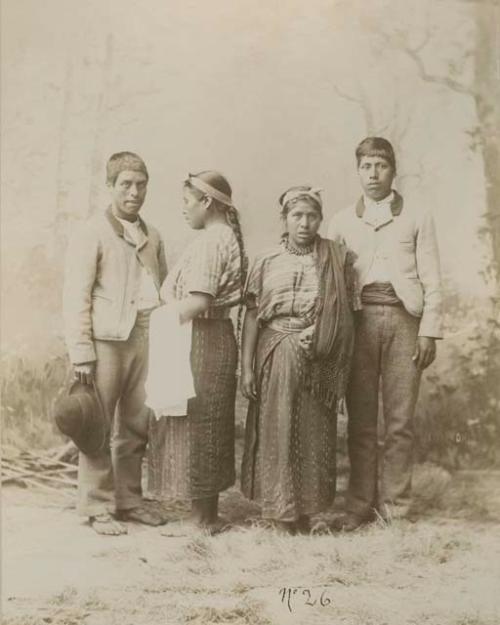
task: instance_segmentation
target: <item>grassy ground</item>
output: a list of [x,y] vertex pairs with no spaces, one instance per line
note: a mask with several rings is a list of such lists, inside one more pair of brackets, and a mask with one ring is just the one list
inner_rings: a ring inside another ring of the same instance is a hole
[[13,355],[2,354],[0,362],[0,389],[2,416],[2,443],[16,448],[30,448],[45,449],[62,444],[64,440],[53,422],[51,415],[55,403],[67,389],[69,370],[67,358],[63,355],[50,357],[43,363],[38,363]]
[[[223,499],[221,511],[235,523],[235,529],[218,537],[194,536],[175,538],[162,537],[156,529],[131,525],[129,536],[106,538],[97,536],[77,518],[69,499],[49,499],[31,490],[9,487],[4,490],[4,585],[3,608],[5,625],[209,625],[216,624],[249,625],[498,625],[500,621],[500,485],[499,474],[460,474],[452,478],[439,469],[427,466],[417,470],[416,491],[420,517],[416,523],[398,522],[390,526],[377,523],[353,535],[288,537],[258,525],[258,510],[246,502],[234,488]],[[173,516],[186,514],[183,505],[170,505]]]
[[[453,476],[436,466],[424,465],[417,468],[414,481],[416,523],[399,522],[389,526],[379,522],[353,535],[284,537],[260,525],[258,509],[244,500],[235,487],[222,497],[222,513],[234,523],[234,530],[217,537],[195,536],[180,538],[163,538],[155,528],[131,526],[128,536],[112,538],[97,537],[75,514],[73,498],[10,486],[4,488],[2,509],[3,619],[4,625],[290,625],[499,625],[500,613],[500,472],[460,472]],[[50,421],[50,410],[57,395],[64,391],[65,360],[56,358],[36,373],[20,359],[3,367],[3,442],[15,447],[49,447],[63,442]],[[334,506],[340,510],[346,480],[345,423],[339,420],[339,495]],[[237,451],[240,456],[245,404],[239,397],[237,409]],[[183,504],[172,503],[167,507],[176,518],[188,512]]]

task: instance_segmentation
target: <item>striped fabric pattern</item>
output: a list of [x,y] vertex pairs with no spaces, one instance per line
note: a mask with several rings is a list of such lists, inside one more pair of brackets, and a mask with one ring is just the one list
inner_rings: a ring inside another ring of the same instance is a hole
[[241,265],[239,246],[235,235],[229,225],[216,223],[203,230],[200,234],[186,249],[168,275],[163,288],[162,294],[166,300],[174,299],[178,301],[186,298],[190,293],[197,292],[208,294],[214,297],[212,308],[229,307],[237,305],[241,298],[240,287]]
[[314,323],[317,300],[319,292],[317,249],[312,255],[297,256],[289,253],[283,245],[257,257],[249,276],[246,287],[246,297],[249,307],[257,307],[257,317],[261,321],[255,355],[255,365],[258,388],[258,401],[250,401],[247,415],[244,453],[241,476],[242,492],[248,498],[260,502],[263,518],[294,522],[302,515],[312,515],[327,509],[333,501],[335,493],[336,414],[313,396],[306,383],[311,369],[311,362],[299,343],[299,336],[292,326],[305,327]]
[[257,257],[249,273],[245,290],[246,303],[248,308],[258,308],[258,319],[262,324],[276,317],[301,317],[313,324],[314,320],[318,290],[317,259],[316,252],[310,255],[298,256],[290,253],[281,245],[276,248],[262,254]]
[[156,499],[195,499],[211,497],[231,486],[235,482],[234,437],[237,349],[232,320],[223,317],[229,314],[229,308],[240,302],[241,266],[238,242],[231,228],[223,224],[215,224],[202,232],[187,249],[167,278],[164,296],[168,299],[182,300],[193,292],[207,293],[214,297],[213,305],[204,318],[199,317],[193,320],[192,331],[191,364],[196,397],[189,400],[187,417],[164,417],[158,421],[151,419],[148,455],[147,490]]

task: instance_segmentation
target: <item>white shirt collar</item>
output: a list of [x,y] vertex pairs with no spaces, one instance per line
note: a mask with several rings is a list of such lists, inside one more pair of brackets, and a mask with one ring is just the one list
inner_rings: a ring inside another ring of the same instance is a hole
[[137,217],[134,221],[130,221],[119,217],[115,215],[116,219],[125,227],[137,227],[140,223],[138,218]]
[[368,207],[377,208],[381,208],[387,206],[390,208],[392,203],[394,199],[394,193],[392,189],[388,196],[387,196],[381,200],[377,201],[372,199],[365,195],[364,196],[364,203],[366,210]]
[[363,217],[365,222],[375,227],[378,227],[391,221],[393,217],[391,209],[391,205],[394,198],[394,193],[392,190],[391,193],[380,201],[376,201],[370,198],[365,195],[364,198],[365,211]]
[[124,238],[135,246],[140,248],[147,239],[147,235],[143,231],[140,224],[140,220],[138,218],[133,222],[120,218],[115,215],[116,219],[121,223],[124,229]]

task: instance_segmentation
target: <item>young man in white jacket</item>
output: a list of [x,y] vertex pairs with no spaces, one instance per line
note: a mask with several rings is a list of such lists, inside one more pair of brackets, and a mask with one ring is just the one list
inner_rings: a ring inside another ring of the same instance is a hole
[[64,316],[66,341],[76,381],[95,385],[109,423],[111,442],[100,453],[90,456],[79,453],[79,513],[87,517],[94,530],[100,534],[115,535],[125,533],[127,529],[118,519],[156,525],[163,521],[157,513],[143,506],[141,486],[141,465],[147,442],[149,412],[144,407],[145,392],[144,388],[148,361],[148,328],[150,312],[160,304],[159,290],[167,272],[163,243],[157,230],[143,221],[138,215],[146,196],[148,177],[146,166],[140,157],[130,152],[121,152],[111,156],[107,164],[107,180],[111,201],[107,209],[93,216],[78,228],[68,246],[64,290]]
[[[354,302],[356,334],[351,376],[346,398],[348,413],[348,444],[351,469],[345,514],[336,521],[336,529],[351,531],[374,518],[375,511],[388,520],[407,516],[411,501],[411,480],[413,460],[413,420],[421,373],[436,357],[436,340],[442,337],[441,287],[439,258],[433,219],[428,207],[402,197],[392,186],[396,171],[396,161],[392,145],[384,138],[370,137],[363,140],[356,149],[357,169],[363,193],[356,203],[336,214],[329,225],[329,237],[344,243],[352,256],[354,272]],[[377,423],[379,399],[381,391],[384,412],[385,436],[382,466],[378,465]]]

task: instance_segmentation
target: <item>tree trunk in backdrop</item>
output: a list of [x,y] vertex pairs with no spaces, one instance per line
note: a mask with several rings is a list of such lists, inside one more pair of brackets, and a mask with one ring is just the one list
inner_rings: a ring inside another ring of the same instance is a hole
[[94,139],[91,157],[90,168],[89,211],[89,215],[93,213],[97,208],[100,189],[102,187],[104,175],[103,171],[104,167],[102,149],[102,141],[104,132],[108,103],[108,98],[113,62],[113,36],[109,33],[106,37],[105,51],[105,55],[103,63],[102,82],[102,86],[97,99],[96,108],[94,132]]
[[485,219],[486,223],[486,234],[490,237],[492,250],[491,267],[491,278],[495,281],[498,296],[500,297],[500,139],[500,12],[498,3],[477,3],[475,8],[476,28],[474,59],[474,82],[473,93],[479,125],[478,131],[483,161],[483,168],[485,181],[486,203]]

